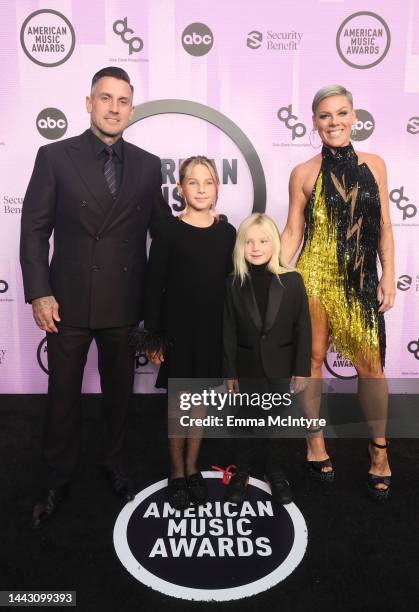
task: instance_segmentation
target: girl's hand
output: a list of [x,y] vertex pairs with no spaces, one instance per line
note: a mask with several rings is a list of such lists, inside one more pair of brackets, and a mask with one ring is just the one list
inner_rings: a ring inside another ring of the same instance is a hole
[[238,379],[228,379],[225,381],[228,391],[228,392],[235,393],[239,393],[239,386]]
[[379,307],[378,311],[383,313],[392,308],[394,304],[396,291],[395,290],[395,282],[394,277],[390,276],[390,277],[383,275],[378,285],[377,290],[377,299],[380,306]]
[[159,365],[164,361],[164,355],[162,351],[155,352],[153,353],[149,351],[145,351],[146,356],[149,361],[154,364]]
[[308,386],[310,379],[310,377],[305,377],[293,376],[291,379],[290,388],[291,392],[297,394],[303,391]]

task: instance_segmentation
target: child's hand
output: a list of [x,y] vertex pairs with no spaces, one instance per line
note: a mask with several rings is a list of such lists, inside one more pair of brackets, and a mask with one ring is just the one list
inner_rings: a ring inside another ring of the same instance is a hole
[[146,356],[149,361],[154,364],[159,365],[164,361],[164,356],[163,351],[154,352],[146,351],[145,352]]
[[228,391],[232,393],[239,393],[239,386],[238,379],[226,379],[226,381],[225,381]]
[[309,383],[310,379],[309,377],[305,377],[293,376],[291,379],[290,387],[291,391],[297,394],[305,390]]

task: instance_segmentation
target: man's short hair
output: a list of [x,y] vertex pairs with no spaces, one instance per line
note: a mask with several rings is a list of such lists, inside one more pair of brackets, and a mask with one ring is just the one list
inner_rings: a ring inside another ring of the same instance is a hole
[[93,76],[92,80],[91,89],[93,89],[95,85],[98,80],[104,77],[110,77],[122,80],[128,83],[131,89],[133,95],[134,89],[130,82],[130,78],[126,71],[121,68],[113,66],[109,66],[100,70]]

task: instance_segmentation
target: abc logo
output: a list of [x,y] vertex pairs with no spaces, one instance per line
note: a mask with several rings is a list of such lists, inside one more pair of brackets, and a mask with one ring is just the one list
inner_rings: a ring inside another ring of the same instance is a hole
[[374,119],[371,114],[367,111],[362,109],[356,109],[356,121],[353,125],[351,135],[352,140],[357,141],[361,141],[366,139],[370,137],[373,132],[375,127],[375,123]]
[[67,130],[68,124],[66,117],[58,108],[46,108],[39,113],[36,121],[36,125],[39,133],[45,138],[51,140],[55,140],[62,137]]
[[199,23],[193,23],[186,27],[182,35],[182,43],[183,47],[190,55],[197,56],[201,56],[207,54],[212,48],[214,40],[212,32],[205,24]]

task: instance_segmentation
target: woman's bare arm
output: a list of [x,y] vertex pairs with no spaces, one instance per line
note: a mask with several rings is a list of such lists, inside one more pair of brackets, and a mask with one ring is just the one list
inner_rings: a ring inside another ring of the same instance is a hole
[[304,219],[304,210],[306,205],[307,199],[303,189],[305,174],[304,165],[297,166],[292,170],[289,183],[289,206],[287,222],[281,236],[281,255],[284,263],[289,264],[295,256],[301,244],[303,237],[305,220]]
[[377,298],[380,305],[379,312],[385,312],[394,306],[395,294],[395,277],[394,254],[394,243],[390,213],[388,195],[387,175],[385,163],[378,155],[370,155],[368,160],[378,183],[381,206],[381,223],[378,253],[382,269],[382,275],[377,290]]

